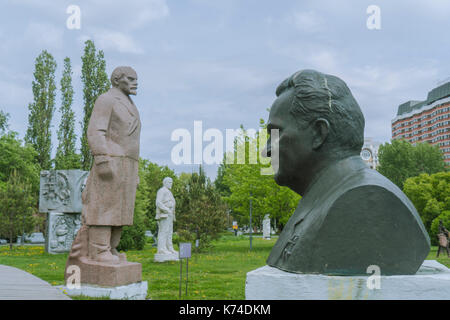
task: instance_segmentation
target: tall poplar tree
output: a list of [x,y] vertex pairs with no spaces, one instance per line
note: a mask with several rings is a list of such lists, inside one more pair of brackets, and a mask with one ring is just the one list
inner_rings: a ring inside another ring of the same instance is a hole
[[82,124],[81,151],[81,165],[83,170],[90,170],[92,162],[92,156],[90,152],[87,140],[87,129],[95,101],[97,97],[108,90],[110,86],[110,82],[106,73],[106,63],[104,58],[104,54],[101,50],[97,52],[93,41],[88,39],[85,43],[84,54],[82,57],[82,74],[84,107],[84,116]]
[[57,133],[58,139],[58,145],[55,160],[55,169],[60,170],[75,169],[79,169],[81,165],[80,160],[80,156],[76,153],[75,146],[76,142],[75,125],[75,115],[72,109],[74,91],[72,85],[72,75],[71,62],[69,57],[64,58],[64,69],[60,83],[61,91],[61,104],[60,108],[61,118],[60,125]]
[[55,80],[56,61],[50,53],[45,50],[35,59],[35,66],[34,79],[32,83],[33,98],[33,102],[29,104],[28,129],[25,137],[25,141],[33,146],[36,150],[38,154],[37,159],[42,169],[51,169],[51,121],[54,113],[55,97],[55,93],[56,89]]
[[15,170],[13,170],[7,183],[0,183],[0,233],[9,237],[10,249],[11,251],[13,247],[13,238],[20,234],[31,231],[35,224],[36,220],[33,214],[36,210],[31,184]]

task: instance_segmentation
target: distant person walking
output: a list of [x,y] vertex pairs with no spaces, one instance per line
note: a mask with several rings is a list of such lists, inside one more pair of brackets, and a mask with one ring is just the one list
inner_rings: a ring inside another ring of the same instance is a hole
[[450,257],[450,253],[449,244],[450,233],[444,226],[442,220],[440,220],[439,225],[439,230],[438,234],[439,244],[437,253],[437,257],[439,257],[440,251],[445,249],[447,252],[448,257]]

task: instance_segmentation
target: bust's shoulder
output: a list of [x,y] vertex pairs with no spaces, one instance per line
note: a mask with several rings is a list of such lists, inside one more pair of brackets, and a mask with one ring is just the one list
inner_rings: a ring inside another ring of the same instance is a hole
[[368,168],[366,168],[353,173],[349,175],[346,179],[344,179],[341,185],[338,189],[339,190],[339,194],[338,198],[351,196],[352,194],[359,193],[363,191],[368,192],[381,192],[385,194],[390,194],[395,197],[400,199],[403,202],[408,202],[409,200],[403,192],[395,184],[375,170]]
[[98,97],[95,104],[103,106],[104,105],[110,105],[114,103],[116,99],[115,100],[115,96],[114,92],[110,89],[104,93],[98,96]]
[[359,171],[350,177],[342,185],[339,189],[339,194],[335,196],[327,211],[327,217],[333,216],[349,216],[356,215],[362,217],[373,217],[378,216],[381,220],[384,217],[392,215],[414,217],[414,220],[420,221],[419,214],[411,201],[395,184],[375,170],[368,168]]

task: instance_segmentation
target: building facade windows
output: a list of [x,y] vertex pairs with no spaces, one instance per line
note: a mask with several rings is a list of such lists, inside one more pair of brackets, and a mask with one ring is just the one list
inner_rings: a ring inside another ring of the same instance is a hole
[[441,96],[437,101],[435,95],[430,100],[430,92],[426,101],[410,101],[399,106],[397,115],[391,122],[392,139],[404,139],[413,144],[421,142],[427,142],[438,146],[444,154],[444,159],[447,165],[450,165],[450,121],[448,120],[450,117],[450,82],[441,86],[440,92]]

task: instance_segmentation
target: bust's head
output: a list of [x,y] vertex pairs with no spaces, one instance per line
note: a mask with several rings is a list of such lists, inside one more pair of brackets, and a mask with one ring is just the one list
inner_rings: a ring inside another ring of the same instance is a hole
[[136,95],[137,85],[137,76],[136,72],[133,68],[126,66],[122,66],[115,68],[111,75],[111,82],[112,86],[121,90],[124,94],[129,95]]
[[[360,154],[364,141],[364,117],[359,106],[345,82],[337,77],[312,70],[302,70],[283,81],[278,87],[276,91],[277,98],[271,108],[267,128],[270,136],[271,129],[278,129],[278,140],[272,142],[270,137],[267,143],[267,155],[272,157],[272,164],[276,171],[274,177],[277,184],[289,187],[298,193],[303,194],[313,179],[315,174],[328,164],[341,159]],[[277,159],[272,155],[279,155]]]
[[167,177],[163,179],[163,186],[169,189],[170,190],[172,186],[173,182],[172,178],[168,177]]

